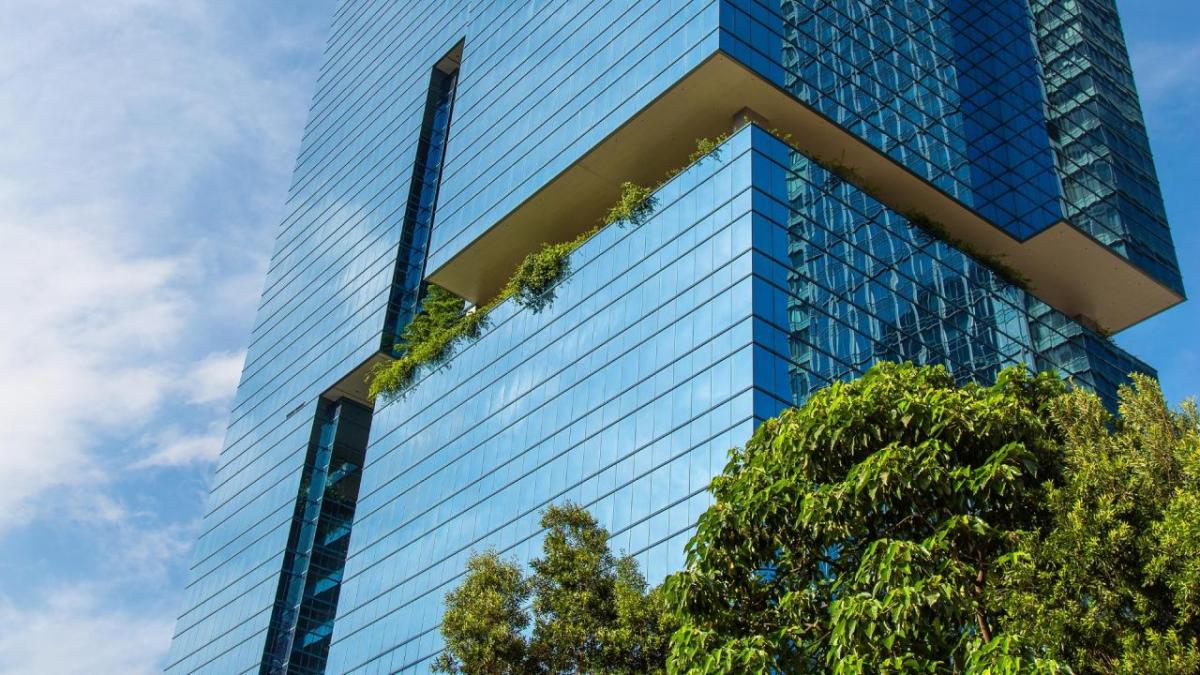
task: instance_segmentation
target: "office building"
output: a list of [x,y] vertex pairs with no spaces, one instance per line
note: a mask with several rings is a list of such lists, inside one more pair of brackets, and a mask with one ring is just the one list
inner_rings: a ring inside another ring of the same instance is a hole
[[[470,554],[490,547],[524,560],[537,554],[540,510],[567,499],[587,506],[655,582],[680,565],[689,530],[709,501],[704,487],[757,424],[831,381],[853,377],[881,359],[945,364],[960,380],[988,380],[1006,365],[1056,369],[1111,400],[1127,372],[1151,370],[1108,337],[1183,300],[1182,285],[1113,0],[630,0],[626,2],[538,2],[343,0],[336,13],[219,465],[168,663],[168,673],[421,673],[439,651],[442,597],[458,583]],[[626,182],[656,187],[644,222],[608,224],[570,255],[568,272],[539,311],[505,300],[440,367],[422,369],[404,396],[371,401],[363,381],[373,365],[394,358],[393,345],[432,282],[481,307],[498,294],[520,261],[544,242],[569,241],[601,220]],[[688,160],[701,138],[724,139],[712,153]]]

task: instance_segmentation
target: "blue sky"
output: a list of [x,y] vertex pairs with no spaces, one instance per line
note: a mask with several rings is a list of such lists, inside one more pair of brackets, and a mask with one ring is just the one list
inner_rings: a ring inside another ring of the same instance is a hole
[[[0,673],[146,673],[159,671],[182,599],[185,571],[255,306],[334,4],[332,0],[101,0],[7,0],[0,34],[0,213],[0,271],[7,291],[0,301],[0,378],[5,384],[0,450],[0,639]],[[1200,391],[1200,227],[1200,201],[1194,197],[1200,173],[1200,4],[1190,0],[1120,1],[1184,273],[1193,301],[1119,335],[1118,342],[1158,367],[1173,400]]]

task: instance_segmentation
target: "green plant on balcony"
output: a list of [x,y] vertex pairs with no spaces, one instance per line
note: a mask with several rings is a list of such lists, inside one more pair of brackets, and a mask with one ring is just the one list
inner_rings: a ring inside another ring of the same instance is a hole
[[659,186],[647,187],[627,181],[620,186],[620,195],[616,204],[611,207],[602,221],[604,225],[619,223],[629,223],[635,225],[642,225],[652,216],[656,206],[656,201],[653,196],[653,192],[657,190]]
[[688,166],[701,161],[710,156],[719,156],[719,148],[729,137],[730,133],[725,133],[712,138],[701,138],[696,141],[696,149],[689,156],[685,166],[668,173],[668,180]]
[[401,333],[393,350],[400,355],[394,361],[378,363],[372,370],[368,378],[370,396],[399,394],[411,387],[421,366],[440,363],[450,354],[454,345],[462,339],[477,336],[482,330],[483,315],[476,316],[478,311],[464,312],[465,300],[435,284],[429,284],[419,310]]
[[546,243],[525,257],[515,270],[513,275],[501,293],[501,297],[512,297],[516,303],[537,313],[554,301],[553,286],[569,271],[570,265],[569,255],[597,230],[591,230],[570,241],[559,243]]
[[[570,270],[570,255],[605,225],[627,223],[636,226],[646,224],[658,206],[653,194],[686,166],[667,173],[661,182],[653,186],[644,186],[628,181],[621,184],[618,200],[608,211],[599,225],[566,242],[543,244],[524,258],[499,294],[487,304],[465,312],[466,302],[448,290],[430,283],[420,309],[398,339],[394,350],[399,356],[394,360],[377,364],[368,376],[369,393],[373,397],[398,397],[413,387],[422,366],[437,366],[451,355],[455,346],[463,341],[477,338],[484,330],[489,312],[509,297],[519,305],[536,313],[548,307],[555,300],[554,287]],[[698,139],[696,151],[688,157],[688,166],[714,153],[729,135],[723,135],[713,139]]]

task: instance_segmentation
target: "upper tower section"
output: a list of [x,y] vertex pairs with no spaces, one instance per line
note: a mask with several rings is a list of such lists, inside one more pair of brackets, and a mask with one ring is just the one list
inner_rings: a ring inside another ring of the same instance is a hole
[[1175,290],[1182,293],[1182,282],[1117,10],[1113,0],[1036,0],[1032,1],[1039,52],[1045,67],[1050,129],[1063,186],[1068,219]]
[[[339,31],[371,33],[351,59],[331,58],[321,96],[337,97],[357,88],[425,90],[431,64],[462,42],[452,134],[447,142],[424,276],[478,303],[494,296],[522,256],[543,242],[565,240],[594,226],[626,180],[651,185],[689,154],[697,138],[719,136],[746,115],[786,135],[806,154],[968,251],[1016,270],[1036,295],[1073,318],[1112,333],[1182,301],[1182,287],[1120,31],[1110,0],[643,0],[614,4],[575,2],[504,3],[459,1],[411,4],[381,27],[370,22],[365,3],[346,3]],[[406,119],[416,112],[369,109],[353,113],[364,121],[314,117],[313,134],[364,146],[388,128],[365,118]],[[417,31],[405,28],[418,23],[434,29]],[[375,63],[394,64],[380,74]]]
[[[999,256],[1026,276],[1039,296],[1090,325],[1116,331],[1181,299],[1183,290],[1115,5],[1109,0],[788,0],[779,4],[731,1],[722,4],[722,50],[895,163],[933,186],[1015,241],[992,241],[993,232],[964,227],[964,217],[947,214],[933,219],[975,251]],[[886,192],[897,179],[847,158],[846,150],[833,147],[824,159],[866,175]],[[1090,253],[1098,244],[1140,271],[1103,293],[1095,293],[1105,274],[1120,273],[1123,265]],[[921,198],[906,204],[892,200],[902,211],[930,217],[939,208]],[[1064,279],[1063,260],[1078,256],[1087,258],[1068,273],[1076,280]],[[1139,286],[1138,293],[1120,294],[1130,283]]]

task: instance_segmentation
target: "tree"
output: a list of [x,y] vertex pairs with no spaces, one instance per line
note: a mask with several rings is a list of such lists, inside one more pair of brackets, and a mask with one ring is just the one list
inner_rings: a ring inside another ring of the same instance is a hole
[[435,662],[434,671],[452,673],[465,672],[482,675],[501,675],[524,672],[526,646],[523,632],[530,623],[524,605],[529,596],[529,586],[516,565],[503,560],[493,551],[470,557],[466,577],[462,585],[447,595],[442,630],[448,648]]
[[1081,672],[1132,673],[1200,673],[1200,458],[1200,418],[1194,403],[1188,402],[1179,413],[1170,411],[1155,380],[1136,374],[1131,385],[1120,389],[1119,416],[1112,419],[1096,397],[1077,389],[1052,404],[1052,418],[1063,439],[1064,479],[1047,493],[1052,521],[1044,536],[1027,538],[1004,581],[1003,609],[1008,631],[1030,644],[1041,646],[1054,658],[1075,664]]
[[973,385],[958,388],[944,368],[881,364],[856,381],[835,384],[813,395],[805,405],[764,423],[711,484],[715,502],[702,516],[689,546],[687,568],[668,581],[668,594],[684,621],[672,644],[671,672],[801,672],[952,671],[994,638],[998,623],[991,587],[1026,528],[1047,522],[1045,480],[1053,478],[1057,449],[1047,432],[1049,403],[1064,390],[1057,378],[1005,370],[992,388]]
[[1170,414],[1154,382],[1141,377],[1121,392],[1122,417],[1113,423],[1094,395],[1066,389],[1055,376],[1007,369],[993,386],[957,386],[941,367],[881,364],[856,381],[831,385],[797,408],[763,424],[712,485],[715,504],[702,516],[689,548],[687,568],[667,581],[667,596],[683,624],[673,638],[669,673],[1053,672],[1197,672],[1197,590],[1200,538],[1196,523],[1198,466],[1196,409]]
[[656,673],[664,670],[669,638],[674,628],[659,590],[649,590],[631,557],[616,557],[608,547],[608,534],[582,506],[568,505],[549,507],[540,522],[547,531],[543,544],[544,556],[531,562],[532,574],[526,577],[520,565],[491,551],[471,557],[464,583],[448,595],[441,630],[447,647],[433,667],[437,672],[500,675],[527,673]]

